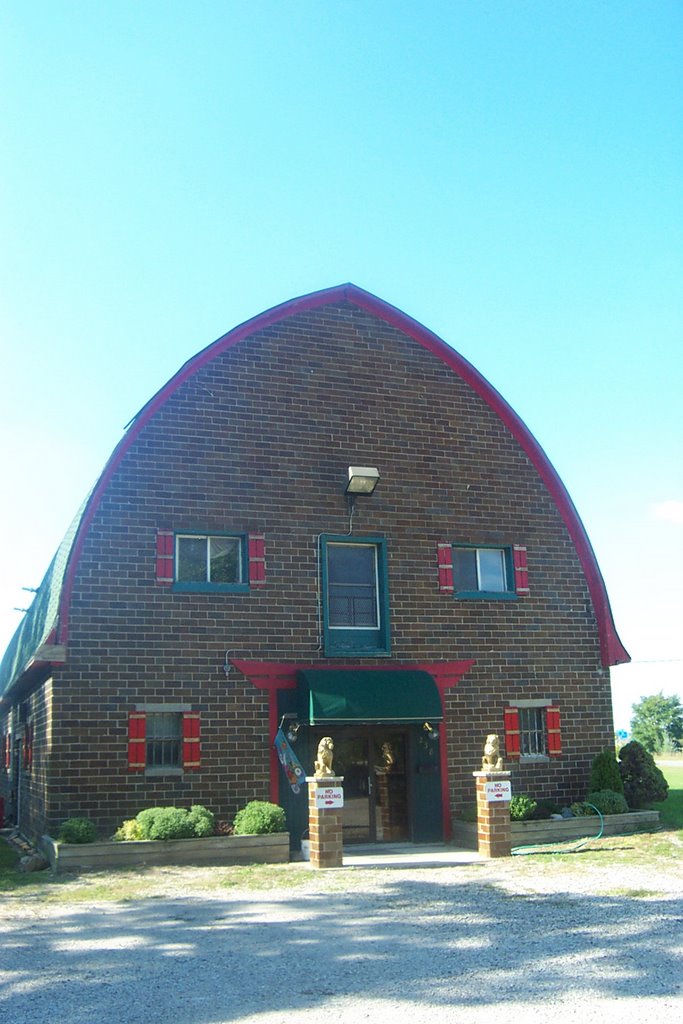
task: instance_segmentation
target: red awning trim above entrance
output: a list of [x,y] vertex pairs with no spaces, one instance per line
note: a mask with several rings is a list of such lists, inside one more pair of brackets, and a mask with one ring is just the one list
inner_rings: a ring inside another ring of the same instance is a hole
[[296,689],[298,682],[297,675],[300,670],[309,670],[324,671],[328,670],[356,672],[360,669],[364,671],[423,671],[432,676],[440,693],[456,686],[464,674],[475,664],[474,660],[451,662],[407,663],[387,663],[375,666],[326,663],[310,663],[274,662],[230,659],[230,663],[242,673],[256,688],[265,690]]

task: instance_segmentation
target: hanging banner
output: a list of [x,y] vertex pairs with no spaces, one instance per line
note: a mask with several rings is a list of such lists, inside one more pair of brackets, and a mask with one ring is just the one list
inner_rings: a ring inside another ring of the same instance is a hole
[[292,790],[295,794],[299,793],[305,783],[305,774],[302,766],[293,751],[286,737],[281,728],[279,728],[274,741],[274,746],[277,752],[279,760],[286,775]]

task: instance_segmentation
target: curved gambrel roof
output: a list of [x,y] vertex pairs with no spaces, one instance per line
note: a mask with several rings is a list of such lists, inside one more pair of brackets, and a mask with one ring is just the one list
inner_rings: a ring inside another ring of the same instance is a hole
[[[585,529],[566,489],[540,445],[516,413],[475,367],[431,331],[395,307],[352,284],[344,284],[293,299],[272,308],[236,327],[191,358],[153,397],[130,422],[126,433],[112,455],[90,496],[73,538],[68,565],[61,588],[56,643],[64,645],[68,638],[70,602],[75,574],[86,534],[110,480],[125,454],[150,419],[175,391],[201,368],[223,352],[256,332],[299,313],[311,311],[326,305],[346,302],[366,311],[403,332],[440,359],[476,392],[497,415],[517,440],[533,464],[552,498],[569,532],[584,572],[598,623],[602,663],[606,666],[627,662],[630,658],[617,635],[604,582]],[[3,682],[10,686],[12,680],[3,680],[0,671],[0,694]]]

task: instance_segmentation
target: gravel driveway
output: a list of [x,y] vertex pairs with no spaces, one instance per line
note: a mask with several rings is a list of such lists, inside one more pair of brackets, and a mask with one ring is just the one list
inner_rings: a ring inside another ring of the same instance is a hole
[[206,890],[211,873],[166,873],[165,895],[123,902],[93,902],[47,905],[38,898],[18,894],[1,902],[0,1020],[20,1024],[170,1021],[176,1024],[217,1024],[234,1021],[273,1024],[288,1021],[344,1024],[367,1020],[478,1023],[507,1020],[570,1022],[657,1022],[680,1020],[683,1012],[683,872],[680,860],[655,878],[646,870],[584,868],[579,856],[571,871],[552,868],[541,858],[527,858],[443,867],[348,868],[318,873],[303,864],[284,869],[299,874],[294,888]]

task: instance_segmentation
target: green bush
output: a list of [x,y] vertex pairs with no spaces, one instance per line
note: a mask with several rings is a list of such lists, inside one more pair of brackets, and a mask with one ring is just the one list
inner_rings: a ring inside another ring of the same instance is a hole
[[615,754],[613,750],[605,749],[594,757],[592,764],[589,788],[591,792],[611,791],[623,795],[624,791],[624,786]]
[[661,770],[657,767],[651,754],[638,742],[634,740],[622,747],[619,753],[619,768],[624,788],[624,795],[629,806],[633,808],[641,808],[650,803],[666,800],[668,793],[668,784]]
[[589,793],[587,798],[587,802],[592,804],[604,815],[618,814],[627,813],[629,808],[626,800],[622,793],[617,792],[607,789]]
[[[121,839],[129,838],[149,840],[166,840],[188,838],[202,838],[214,834],[214,814],[201,805],[193,805],[189,811],[183,808],[171,807],[159,807],[147,808],[140,812],[132,822],[124,822],[114,838]],[[121,834],[125,828],[131,835]]]
[[239,835],[276,833],[286,831],[286,821],[284,809],[270,802],[260,801],[252,801],[236,814],[234,821],[234,834]]
[[58,840],[68,844],[85,844],[94,842],[97,837],[97,831],[95,826],[89,819],[81,817],[66,819],[61,825]]
[[111,838],[115,841],[134,841],[143,839],[139,822],[135,819],[130,819],[124,821]]
[[582,801],[577,801],[579,802],[572,803],[570,807],[572,813],[575,817],[592,816],[596,815],[595,809],[586,802]]
[[512,795],[510,802],[510,816],[512,821],[519,821],[531,819],[537,807],[537,802],[527,795]]
[[194,837],[203,838],[213,835],[215,830],[215,815],[206,808],[201,805],[193,805],[190,809],[188,817],[192,824]]
[[151,832],[155,821],[158,816],[165,808],[160,807],[147,808],[138,813],[135,819],[139,826],[141,839],[146,840],[152,839]]
[[150,839],[162,841],[191,838],[194,834],[193,824],[190,820],[188,811],[182,808],[171,807],[162,809],[160,813],[155,816],[150,831]]
[[559,814],[561,809],[558,803],[550,799],[543,798],[536,801],[536,808],[531,816],[533,820],[546,820],[550,818],[552,814]]

